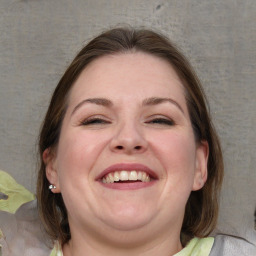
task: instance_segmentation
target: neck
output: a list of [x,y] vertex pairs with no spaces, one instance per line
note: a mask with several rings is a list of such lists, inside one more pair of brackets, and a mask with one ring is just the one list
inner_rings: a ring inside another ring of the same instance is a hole
[[168,256],[173,255],[181,250],[182,248],[179,235],[175,235],[169,229],[168,233],[161,232],[161,234],[148,236],[144,234],[150,234],[150,232],[145,233],[142,235],[139,231],[133,232],[129,231],[117,232],[120,234],[108,233],[112,235],[107,237],[99,236],[99,234],[91,235],[84,233],[72,233],[72,239],[68,243],[63,246],[63,252],[64,256],[103,256],[107,255],[120,256],[120,255],[125,256],[135,255],[146,256],[156,256],[154,255]]

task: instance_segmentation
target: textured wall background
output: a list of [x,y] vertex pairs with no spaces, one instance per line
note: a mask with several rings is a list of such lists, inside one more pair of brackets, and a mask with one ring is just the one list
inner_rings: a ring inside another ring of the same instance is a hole
[[243,228],[253,225],[253,211],[256,204],[256,131],[256,114],[256,4],[256,0],[199,0],[195,1],[187,0],[132,0],[128,1],[108,0],[54,0],[0,0],[0,127],[0,169],[7,171],[26,187],[35,191],[36,168],[36,143],[38,131],[52,92],[65,68],[84,43],[102,30],[120,24],[130,24],[136,26],[144,26],[162,31],[181,47],[196,68],[208,95],[214,121],[221,137],[225,160],[225,178],[222,197],[220,221],[219,225],[223,231],[241,232]]

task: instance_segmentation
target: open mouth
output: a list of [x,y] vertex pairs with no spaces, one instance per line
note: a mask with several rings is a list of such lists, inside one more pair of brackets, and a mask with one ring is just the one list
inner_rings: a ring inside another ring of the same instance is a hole
[[139,171],[133,170],[129,171],[125,170],[123,170],[119,171],[111,172],[107,174],[102,178],[102,182],[105,183],[123,183],[142,182],[149,182],[153,179],[150,176],[150,175],[143,171]]
[[110,166],[107,168],[96,177],[96,180],[106,187],[116,189],[126,190],[127,189],[138,189],[148,187],[154,184],[158,180],[158,176],[155,172],[145,165],[138,163],[119,163]]

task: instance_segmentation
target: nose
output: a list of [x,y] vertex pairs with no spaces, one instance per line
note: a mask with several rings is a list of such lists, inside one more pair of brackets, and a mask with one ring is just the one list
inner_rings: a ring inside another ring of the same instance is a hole
[[146,151],[148,146],[147,140],[144,137],[143,131],[134,125],[128,124],[130,125],[123,125],[117,129],[110,143],[110,147],[111,151],[118,153],[131,154],[135,154],[142,153]]

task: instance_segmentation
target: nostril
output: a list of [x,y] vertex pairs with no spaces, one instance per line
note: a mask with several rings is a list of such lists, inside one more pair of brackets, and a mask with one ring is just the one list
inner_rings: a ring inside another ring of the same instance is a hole
[[[115,147],[117,148],[115,149],[122,150],[125,148],[123,146],[119,145]],[[141,150],[142,148],[142,146],[135,146],[134,149],[137,150]]]

